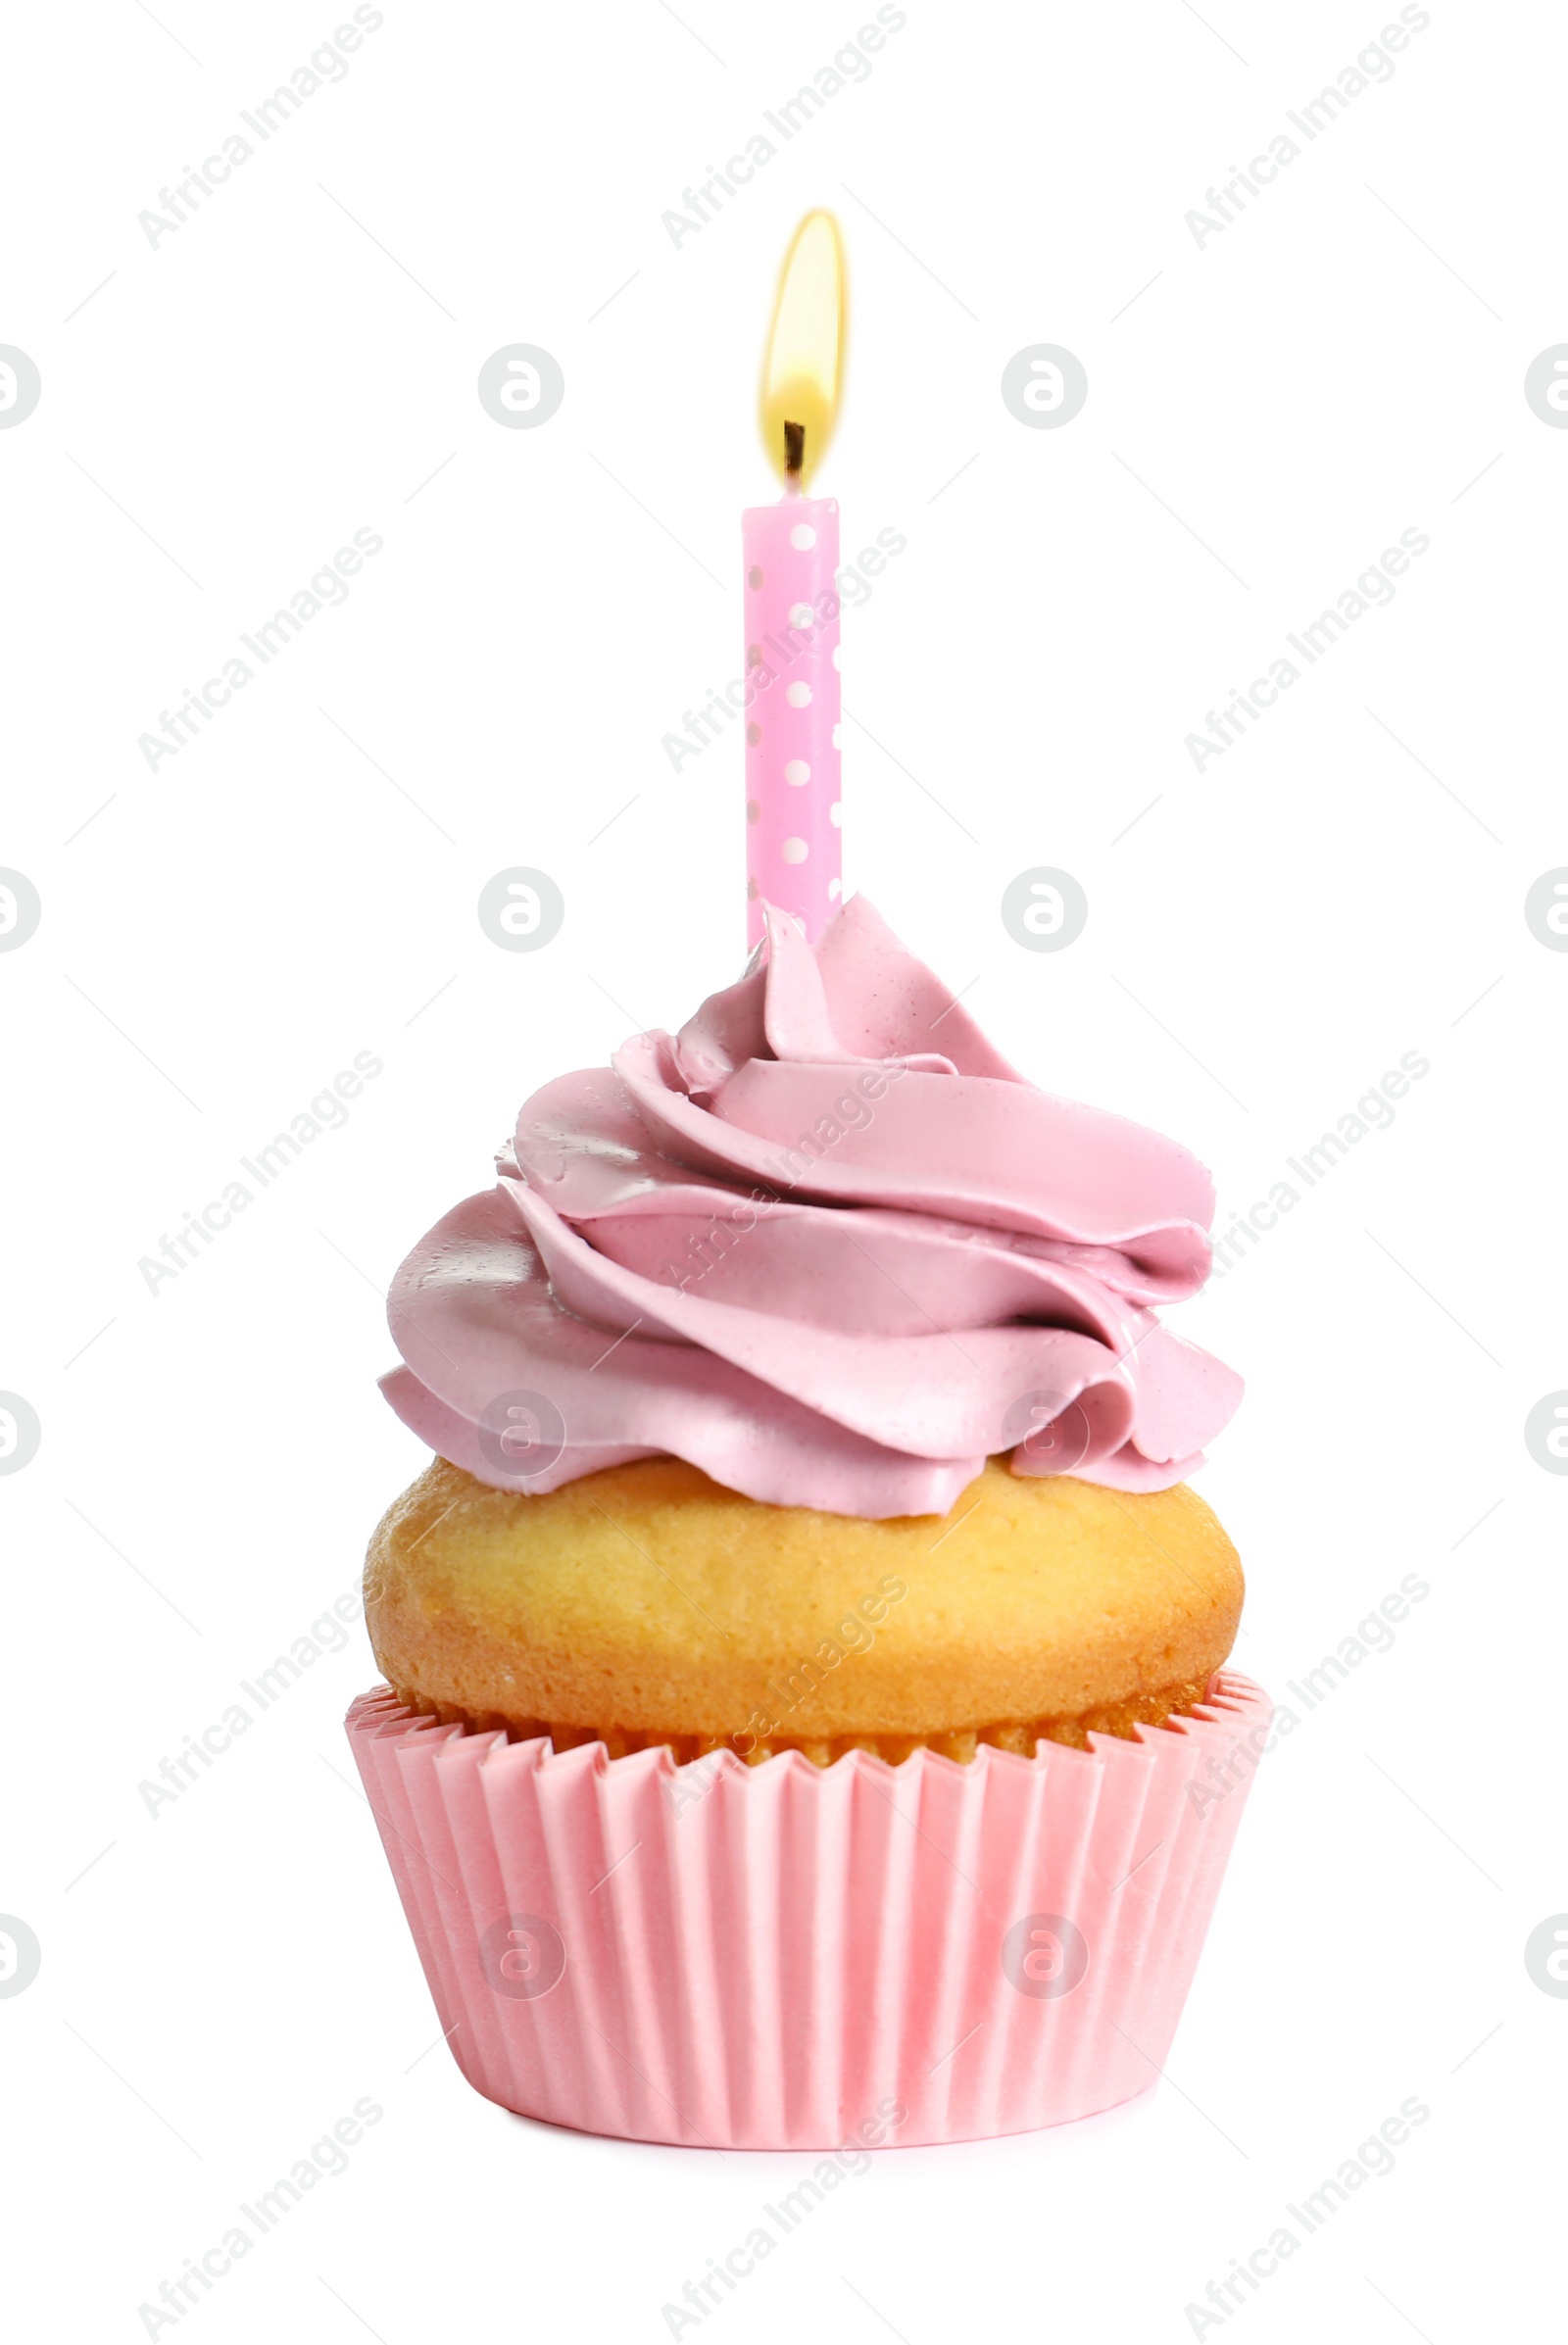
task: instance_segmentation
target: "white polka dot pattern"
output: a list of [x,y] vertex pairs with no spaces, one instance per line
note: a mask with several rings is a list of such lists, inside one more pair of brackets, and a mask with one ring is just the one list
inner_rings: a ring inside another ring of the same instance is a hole
[[834,579],[840,557],[837,501],[787,496],[776,505],[748,510],[743,517],[747,670],[746,789],[749,943],[761,940],[763,901],[795,914],[813,943],[841,902],[839,608]]

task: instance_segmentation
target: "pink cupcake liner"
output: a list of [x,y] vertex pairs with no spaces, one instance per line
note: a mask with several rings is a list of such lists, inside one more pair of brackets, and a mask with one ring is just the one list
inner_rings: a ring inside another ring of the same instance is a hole
[[1218,1673],[1198,1712],[1128,1739],[1094,1734],[1088,1752],[1044,1741],[1032,1760],[986,1746],[966,1765],[921,1750],[897,1767],[858,1751],[821,1770],[794,1752],[751,1768],[727,1752],[678,1768],[663,1748],[611,1760],[601,1742],[568,1750],[438,1724],[410,1712],[384,1687],[354,1702],[346,1728],[440,2018],[462,2072],[478,2092],[517,2114],[610,2136],[721,2148],[826,2149],[894,2109],[884,2137],[903,2145],[999,2136],[1065,2122],[1133,2098],[1159,2075],[1183,2007],[1273,1707],[1261,1689],[1234,1672]]

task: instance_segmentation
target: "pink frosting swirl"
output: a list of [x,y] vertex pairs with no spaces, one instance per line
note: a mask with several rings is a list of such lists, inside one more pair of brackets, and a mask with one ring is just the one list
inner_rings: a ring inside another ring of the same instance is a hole
[[755,1499],[866,1517],[946,1512],[988,1455],[1011,1450],[1014,1472],[1069,1472],[1121,1490],[1162,1489],[1191,1472],[1241,1397],[1234,1372],[1162,1327],[1152,1307],[1194,1295],[1208,1275],[1212,1182],[1189,1152],[1142,1126],[1040,1092],[1001,1058],[942,983],[907,953],[862,896],[846,904],[813,950],[789,915],[769,912],[767,959],[705,1004],[675,1037],[657,1030],[632,1039],[606,1068],[560,1077],[527,1100],[493,1188],[459,1204],[416,1247],[393,1280],[388,1316],[405,1364],[382,1380],[391,1406],[431,1446],[486,1483],[539,1493],[613,1463],[673,1453]]

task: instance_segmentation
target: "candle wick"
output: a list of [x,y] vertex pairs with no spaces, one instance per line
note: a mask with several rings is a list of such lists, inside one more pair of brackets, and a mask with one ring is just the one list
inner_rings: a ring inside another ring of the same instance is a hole
[[798,485],[804,463],[805,425],[785,419],[783,426],[785,453],[785,468],[787,477]]

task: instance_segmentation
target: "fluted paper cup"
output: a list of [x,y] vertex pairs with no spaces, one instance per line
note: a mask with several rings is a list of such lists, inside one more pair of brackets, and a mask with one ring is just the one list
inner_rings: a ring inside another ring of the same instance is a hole
[[611,1760],[601,1742],[568,1749],[438,1724],[408,1711],[383,1687],[352,1705],[347,1730],[437,2009],[460,2069],[479,2093],[524,2116],[611,2136],[724,2148],[837,2147],[880,2109],[893,2144],[957,2141],[1030,2130],[1106,2109],[1143,2091],[1157,2077],[1180,2017],[1272,1711],[1267,1695],[1241,1675],[1220,1672],[1196,1714],[1124,1739],[1095,1734],[1087,1751],[1043,1741],[1032,1759],[986,1746],[966,1765],[921,1750],[897,1767],[858,1751],[821,1770],[794,1752],[751,1768],[727,1752],[678,1767],[664,1748]]

